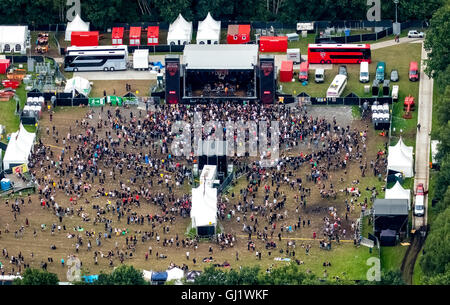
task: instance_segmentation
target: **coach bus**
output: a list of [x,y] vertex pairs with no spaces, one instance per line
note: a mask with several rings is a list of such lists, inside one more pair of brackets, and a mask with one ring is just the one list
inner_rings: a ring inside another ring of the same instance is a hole
[[308,44],[308,62],[316,64],[338,64],[342,63],[355,64],[359,64],[362,62],[371,62],[371,55],[370,44],[320,44]]
[[64,63],[64,70],[69,72],[86,71],[107,71],[126,70],[128,61],[128,50],[126,45],[116,45],[114,46],[103,46],[81,47],[68,47],[67,50]]
[[332,82],[327,91],[327,98],[336,98],[340,97],[346,86],[347,82],[347,76],[345,75],[339,74],[337,75],[336,75]]

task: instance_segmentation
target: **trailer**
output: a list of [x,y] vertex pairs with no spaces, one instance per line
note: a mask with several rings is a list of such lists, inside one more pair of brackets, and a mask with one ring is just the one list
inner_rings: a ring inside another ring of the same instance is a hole
[[97,31],[82,31],[78,32],[72,32],[71,35],[71,46],[98,46],[99,42],[99,32]]
[[263,36],[259,38],[260,52],[286,52],[288,47],[288,37],[286,36]]
[[149,66],[149,50],[147,49],[138,49],[134,51],[133,56],[133,69],[136,70],[148,70]]
[[293,61],[294,64],[299,64],[301,61],[300,49],[299,48],[296,48],[292,49],[287,49],[287,60],[289,60]]

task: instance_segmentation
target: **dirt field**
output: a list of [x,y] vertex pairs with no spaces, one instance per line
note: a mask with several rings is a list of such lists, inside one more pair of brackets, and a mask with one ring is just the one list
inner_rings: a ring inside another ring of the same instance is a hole
[[107,95],[114,95],[114,89],[115,91],[115,95],[120,96],[124,95],[129,91],[126,91],[126,84],[131,85],[131,92],[140,97],[144,97],[149,96],[149,91],[151,87],[156,83],[152,80],[116,80],[112,81],[94,80],[92,88],[90,95],[92,97],[103,97],[105,89]]
[[[316,232],[320,238],[323,217],[329,215],[327,211],[330,206],[336,207],[339,215],[343,221],[343,227],[350,233],[350,223],[358,218],[361,208],[357,205],[345,221],[345,199],[350,197],[339,191],[335,200],[321,198],[318,186],[311,182],[305,182],[305,187],[311,188],[311,196],[307,198],[307,206],[296,212],[296,205],[293,198],[295,192],[286,184],[281,184],[279,191],[287,195],[287,203],[282,213],[287,216],[276,225],[281,226],[295,225],[300,214],[303,219],[311,221],[311,225],[303,227],[291,233],[284,232],[281,243],[274,233],[273,240],[277,242],[278,248],[269,255],[261,240],[256,240],[256,250],[262,252],[262,260],[257,260],[254,252],[247,250],[247,235],[242,230],[242,222],[238,223],[235,219],[220,221],[226,233],[237,234],[236,246],[221,251],[217,245],[209,242],[200,242],[198,249],[170,246],[162,247],[163,238],[184,238],[190,219],[177,216],[173,224],[164,223],[171,228],[169,233],[163,233],[162,225],[157,225],[153,231],[161,236],[161,243],[153,240],[142,242],[140,238],[143,232],[152,230],[150,225],[127,224],[126,218],[118,222],[116,217],[109,213],[105,216],[113,220],[112,228],[129,229],[125,236],[113,236],[109,239],[103,239],[100,247],[95,246],[95,238],[85,236],[86,232],[104,232],[104,223],[93,225],[92,218],[88,223],[76,215],[63,218],[62,224],[50,209],[39,207],[38,195],[32,195],[32,204],[25,203],[15,221],[11,209],[11,203],[15,199],[9,199],[9,206],[4,199],[0,199],[0,246],[8,250],[9,255],[18,255],[20,251],[25,258],[25,262],[36,268],[40,267],[41,262],[47,262],[49,257],[53,258],[54,263],[49,263],[48,270],[57,273],[61,281],[66,281],[67,267],[61,267],[60,258],[67,260],[68,255],[75,254],[75,238],[67,238],[68,233],[81,234],[84,242],[77,255],[82,262],[82,269],[85,274],[97,274],[101,271],[108,272],[113,269],[109,265],[109,259],[99,257],[98,266],[94,264],[93,251],[101,251],[104,255],[117,247],[127,253],[126,263],[145,270],[165,270],[171,262],[178,265],[187,264],[190,269],[201,270],[210,263],[202,263],[203,258],[213,256],[215,263],[221,264],[227,260],[234,269],[239,266],[259,264],[264,268],[285,263],[274,261],[274,257],[287,257],[278,250],[285,249],[288,240],[296,241],[296,258],[304,262],[303,268],[321,276],[323,271],[322,262],[331,261],[333,265],[328,271],[329,276],[342,275],[346,273],[349,278],[356,278],[362,274],[353,272],[349,265],[350,260],[360,268],[365,268],[365,259],[368,254],[354,247],[351,234],[347,233],[348,242],[334,243],[332,251],[319,250],[318,241],[312,240],[312,232]],[[57,143],[51,134],[47,136],[45,130],[54,126],[60,135],[66,135],[70,125],[75,135],[83,131],[76,127],[75,120],[80,121],[85,115],[87,108],[58,108],[53,118],[53,122],[49,122],[49,117],[46,112],[40,122],[40,133],[42,142],[51,146],[56,157],[62,151],[61,142]],[[366,178],[362,178],[358,161],[351,161],[347,167],[347,175],[342,169],[331,173],[327,185],[333,183],[335,189],[339,190],[353,186],[360,187],[362,195],[356,202],[362,202],[371,195],[365,188],[380,185],[368,169]],[[350,107],[345,107],[339,113],[339,107],[316,107],[309,113],[321,115],[319,117],[337,115],[338,122],[362,130],[366,129],[368,123],[352,120]],[[106,207],[107,199],[103,197],[92,198],[93,190],[118,184],[108,177],[104,186],[95,183],[86,197],[90,199],[88,205],[81,200],[73,206],[74,210],[82,207],[85,212],[93,216],[92,204]],[[367,161],[375,159],[379,148],[384,146],[386,138],[379,137],[370,125],[368,129]],[[240,200],[240,190],[248,185],[246,180],[243,176],[225,195],[233,206]],[[133,212],[144,215],[161,213],[159,206],[144,201],[140,207],[133,207]],[[138,243],[131,259],[125,245],[125,238],[137,235]],[[102,97],[104,88],[110,89],[116,87],[110,82],[94,82],[94,93]],[[64,207],[71,206],[68,197],[59,190],[55,196],[57,202]],[[298,177],[305,180],[305,174],[309,170],[307,165],[303,165],[297,171],[293,171],[291,179]],[[190,186],[186,184],[174,189],[173,193],[177,196],[190,193]],[[51,234],[50,229],[53,223],[65,226],[67,230]],[[0,260],[5,266],[7,273],[18,269],[1,256]],[[264,189],[263,184],[255,195],[255,202],[262,202]],[[309,150],[306,145],[287,153],[292,156]],[[117,179],[129,184],[130,172],[126,171]],[[167,188],[162,185],[157,187],[155,182],[154,192],[168,192]],[[144,90],[145,84],[131,83],[134,89]],[[121,84],[116,90],[116,94],[124,94],[125,85]],[[313,247],[309,255],[305,254],[304,247],[307,243]],[[259,216],[260,227],[269,226],[266,220]],[[21,226],[25,226],[23,235],[15,236],[15,231],[19,230]],[[156,252],[167,255],[167,259],[156,259]],[[93,250],[87,252],[86,243],[90,238]],[[150,245],[153,249],[149,259],[144,259]],[[74,232],[76,226],[83,226],[84,232]],[[100,110],[96,108],[93,121],[98,117]],[[360,180],[359,186],[351,183],[356,179]],[[190,251],[190,260],[186,259],[185,252]],[[114,257],[114,267],[121,263]],[[129,110],[123,109],[124,116],[128,116]],[[211,245],[213,249],[213,255],[207,251]],[[46,224],[46,229],[41,231],[41,224]],[[147,182],[138,181],[136,187]],[[55,251],[50,249],[50,245],[56,245]],[[195,256],[197,262],[194,266],[192,260]],[[29,227],[25,227],[26,218],[29,222]],[[5,234],[7,223],[10,232]],[[234,258],[239,252],[239,262]],[[32,233],[35,228],[37,232],[37,237]],[[97,135],[104,136],[102,131]],[[113,93],[107,90],[107,94]]]

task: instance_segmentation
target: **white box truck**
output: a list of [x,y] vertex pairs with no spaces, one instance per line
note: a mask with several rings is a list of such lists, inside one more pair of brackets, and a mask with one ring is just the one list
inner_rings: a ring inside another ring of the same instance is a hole
[[324,69],[316,69],[315,72],[315,82],[318,83],[323,83],[324,81],[325,74]]
[[287,49],[287,60],[289,61],[293,61],[294,64],[299,64],[301,61],[300,49],[298,48],[294,49]]
[[136,70],[148,70],[149,66],[149,50],[147,49],[136,49],[133,54],[133,69]]

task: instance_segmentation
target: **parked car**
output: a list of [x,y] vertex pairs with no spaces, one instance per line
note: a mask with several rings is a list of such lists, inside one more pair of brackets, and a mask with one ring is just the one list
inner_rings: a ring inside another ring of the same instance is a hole
[[348,77],[347,70],[346,66],[345,65],[341,65],[339,68],[339,72],[338,74],[344,75]]
[[420,32],[416,30],[410,30],[408,33],[408,38],[422,38],[424,37],[424,33],[422,32]]
[[424,195],[425,191],[424,193],[424,188],[423,183],[419,183],[416,188],[416,195]]
[[409,75],[409,80],[412,81],[417,81],[419,80],[419,76],[418,63],[416,62],[410,62]]
[[390,76],[390,80],[393,82],[395,82],[399,81],[399,74],[397,69],[393,69],[391,72]]
[[416,188],[416,192],[414,210],[414,215],[418,217],[420,217],[424,216],[425,207],[424,198],[425,193],[424,188],[422,183],[419,183]]

